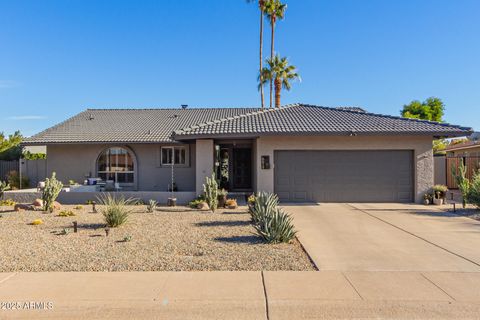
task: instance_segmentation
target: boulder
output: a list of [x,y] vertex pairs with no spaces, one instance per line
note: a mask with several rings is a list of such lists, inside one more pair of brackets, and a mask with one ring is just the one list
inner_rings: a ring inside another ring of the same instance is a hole
[[43,207],[43,200],[39,199],[37,199],[31,204],[35,207]]
[[32,205],[28,204],[24,204],[18,203],[14,205],[14,211],[21,211],[30,210],[32,209]]
[[61,208],[61,204],[59,202],[55,201],[54,200],[53,205],[54,209],[56,210],[60,210]]
[[210,209],[208,204],[206,202],[202,202],[197,205],[197,209],[202,210],[208,210]]

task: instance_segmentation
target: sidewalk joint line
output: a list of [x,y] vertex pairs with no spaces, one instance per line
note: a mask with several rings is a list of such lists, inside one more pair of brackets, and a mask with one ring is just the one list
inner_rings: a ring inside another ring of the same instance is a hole
[[270,319],[269,312],[269,305],[267,291],[265,283],[264,271],[262,270],[261,272],[262,282],[264,293],[266,312],[266,319],[268,320]]
[[7,277],[1,280],[0,283],[1,284],[5,282],[13,277],[19,273],[16,272]]
[[361,300],[365,300],[362,296],[357,289],[346,275],[344,272],[341,272],[341,273],[346,280],[355,291],[357,294],[361,299]]
[[420,272],[420,273],[425,279],[431,283],[440,290],[444,293],[454,301],[456,301],[456,299],[445,291],[445,290],[438,285],[426,276],[424,273]]
[[421,240],[447,252],[458,257],[467,261],[479,267],[480,267],[480,263],[478,263],[472,260],[454,252],[437,244],[422,237],[402,228],[394,224],[380,218],[370,213],[363,209],[358,208],[350,204],[345,205],[349,206],[355,210],[360,211],[369,216],[387,224],[402,231],[415,237]]

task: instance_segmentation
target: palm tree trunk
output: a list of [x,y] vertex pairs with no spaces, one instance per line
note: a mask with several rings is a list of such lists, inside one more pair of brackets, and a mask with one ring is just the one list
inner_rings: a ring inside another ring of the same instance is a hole
[[[274,16],[272,16],[271,23],[271,61],[273,61],[274,55],[274,45],[275,27],[275,20]],[[270,82],[270,108],[272,108],[273,98],[273,79],[271,79]]]
[[264,95],[263,78],[262,74],[263,64],[263,22],[264,16],[261,5],[260,7],[260,58],[259,62],[260,62],[259,66],[260,70],[260,76],[259,74],[260,80],[260,84],[261,84],[260,88],[261,100],[261,105],[262,111],[264,108]]
[[281,79],[277,78],[275,80],[275,107],[278,108],[281,106]]

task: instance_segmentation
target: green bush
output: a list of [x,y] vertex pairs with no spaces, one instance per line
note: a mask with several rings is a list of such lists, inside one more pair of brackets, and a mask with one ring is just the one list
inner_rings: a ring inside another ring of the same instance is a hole
[[193,209],[197,209],[198,205],[202,203],[206,202],[205,197],[202,195],[189,202],[189,207]]
[[297,232],[294,228],[292,219],[290,215],[286,213],[281,209],[276,208],[273,214],[261,217],[259,222],[254,226],[260,236],[263,237],[266,242],[271,243],[289,243],[295,236]]
[[44,206],[44,211],[54,212],[53,211],[54,207],[53,206],[54,201],[55,201],[63,187],[63,183],[56,179],[56,174],[57,173],[53,172],[51,178],[46,178],[45,183],[45,187],[42,192],[42,198]]
[[215,175],[213,172],[211,178],[207,177],[206,178],[206,182],[203,186],[204,190],[205,200],[209,206],[213,213],[217,209],[218,205],[218,184],[216,180]]
[[129,216],[132,211],[134,211],[127,206],[133,205],[136,203],[136,199],[126,199],[123,197],[115,197],[108,194],[99,197],[98,199],[99,203],[103,205],[101,211],[104,217],[104,220],[107,226],[112,228],[120,226],[127,222]]
[[[13,170],[7,173],[7,181],[11,188],[12,189],[20,189],[20,178],[19,173],[15,170]],[[25,176],[22,176],[22,189],[28,188],[30,184],[29,178]]]
[[66,217],[75,216],[76,214],[71,210],[63,210],[59,212],[58,216],[62,217]]
[[4,199],[3,198],[4,192],[10,189],[10,185],[6,182],[4,181],[0,181],[0,198]]

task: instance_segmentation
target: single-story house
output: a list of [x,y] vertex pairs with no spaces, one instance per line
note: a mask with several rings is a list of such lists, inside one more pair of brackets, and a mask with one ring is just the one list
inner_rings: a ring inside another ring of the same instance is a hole
[[47,145],[47,173],[56,172],[58,178],[65,182],[72,180],[82,182],[88,177],[115,181],[123,191],[168,193],[173,178],[178,194],[194,197],[202,192],[205,178],[215,172],[221,186],[231,192],[246,193],[257,191],[276,192],[283,202],[419,202],[433,183],[432,139],[465,136],[471,133],[471,129],[454,125],[369,113],[359,108],[335,108],[301,104],[291,104],[276,109],[240,108],[115,109],[88,109],[25,140],[23,145]]
[[471,140],[461,143],[448,146],[447,146],[445,150],[447,154],[447,156],[455,156],[476,157],[480,157],[480,141],[478,140]]

